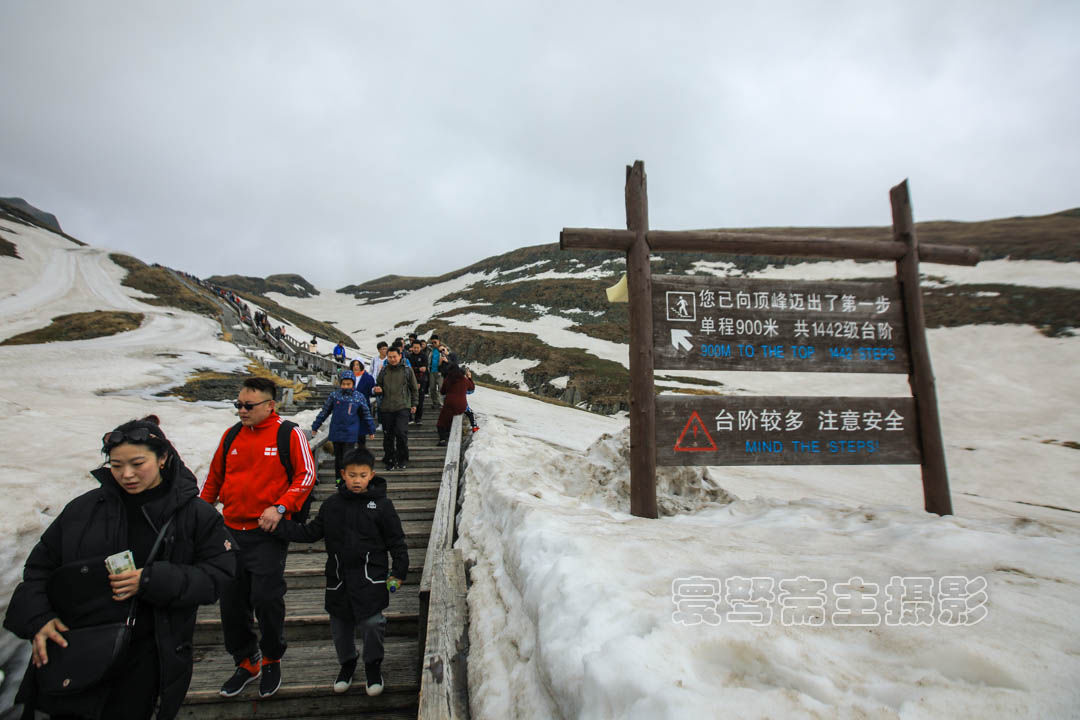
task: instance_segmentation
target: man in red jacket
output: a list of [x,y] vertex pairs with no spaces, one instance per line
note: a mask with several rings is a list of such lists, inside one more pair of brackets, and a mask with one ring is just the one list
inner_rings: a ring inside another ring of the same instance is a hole
[[[233,675],[223,684],[220,693],[227,698],[239,694],[249,682],[260,677],[260,696],[267,697],[277,692],[281,682],[280,660],[286,649],[284,630],[286,584],[283,573],[289,543],[271,535],[280,520],[299,512],[316,482],[316,466],[307,439],[298,426],[289,433],[289,453],[293,471],[289,478],[278,454],[278,429],[283,421],[275,410],[276,386],[266,378],[246,378],[235,402],[242,426],[223,457],[226,430],[211,462],[207,479],[200,496],[208,503],[222,502],[224,520],[237,546],[237,574],[221,593],[220,610],[226,650],[232,655],[237,667]],[[252,614],[258,619],[261,638],[256,637],[252,623]]]

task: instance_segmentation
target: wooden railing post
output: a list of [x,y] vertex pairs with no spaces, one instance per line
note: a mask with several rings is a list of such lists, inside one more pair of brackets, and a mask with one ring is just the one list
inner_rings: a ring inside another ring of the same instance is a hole
[[905,244],[908,251],[897,262],[897,273],[903,297],[911,366],[909,382],[916,403],[922,458],[921,466],[924,491],[924,506],[927,511],[942,515],[952,515],[952,509],[935,385],[926,335],[926,328],[920,281],[918,240],[915,231],[907,180],[890,190],[894,239]]
[[635,238],[627,253],[627,274],[630,326],[629,348],[630,402],[630,454],[631,514],[638,517],[657,518],[656,489],[655,392],[654,387],[652,295],[650,252],[646,236],[649,227],[646,179],[643,161],[635,161],[634,166],[627,166],[625,193],[627,229],[635,233]]

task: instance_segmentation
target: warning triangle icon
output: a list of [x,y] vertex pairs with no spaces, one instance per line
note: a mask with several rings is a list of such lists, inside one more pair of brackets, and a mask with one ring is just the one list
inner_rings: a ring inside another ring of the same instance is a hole
[[681,432],[673,448],[677,452],[700,452],[717,451],[717,445],[707,430],[697,411],[692,411],[691,415]]

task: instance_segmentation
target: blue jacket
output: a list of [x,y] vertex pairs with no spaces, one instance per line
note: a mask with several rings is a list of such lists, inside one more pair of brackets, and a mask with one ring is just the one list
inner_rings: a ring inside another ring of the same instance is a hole
[[433,374],[439,372],[440,356],[440,351],[436,348],[432,347],[431,353],[430,372]]
[[312,426],[315,432],[332,412],[329,438],[331,442],[357,442],[362,430],[364,435],[375,434],[375,426],[366,397],[354,389],[347,391],[339,389],[331,393]]
[[359,379],[355,380],[355,390],[366,397],[370,403],[372,394],[372,390],[376,384],[375,379],[370,372],[364,372]]

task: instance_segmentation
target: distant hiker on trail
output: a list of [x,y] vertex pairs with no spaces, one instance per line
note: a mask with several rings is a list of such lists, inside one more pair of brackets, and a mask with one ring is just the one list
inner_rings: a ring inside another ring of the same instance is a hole
[[[478,432],[479,428],[476,421],[475,415],[467,401],[464,413],[470,424],[472,433]],[[467,377],[471,378],[471,372],[467,367],[465,370]],[[475,392],[475,388],[466,392],[466,396],[471,395]]]
[[373,377],[377,379],[385,362],[388,349],[388,344],[384,341],[380,341],[377,345],[377,355],[373,359],[371,365],[371,373]]
[[[286,582],[282,576],[289,543],[271,534],[282,518],[289,518],[302,510],[316,482],[316,466],[307,440],[300,427],[282,420],[275,410],[277,387],[267,378],[250,377],[244,381],[235,404],[241,421],[225,432],[210,464],[209,473],[200,496],[211,505],[222,499],[225,524],[232,532],[237,552],[237,576],[221,593],[220,610],[225,646],[236,664],[234,674],[221,686],[220,695],[234,697],[251,681],[261,676],[259,694],[263,698],[274,694],[281,685],[280,661],[287,647],[284,632]],[[252,616],[257,619],[261,638],[254,631]],[[286,460],[291,467],[291,474],[285,470]]]
[[429,385],[433,408],[437,409],[441,408],[442,400],[440,391],[442,378],[440,367],[441,353],[438,335],[432,334],[429,340],[429,356],[430,360],[429,373]]
[[441,366],[445,365],[443,372],[445,375],[446,370],[449,366],[458,364],[458,359],[455,353],[449,347],[444,344],[441,344]]
[[462,369],[456,363],[447,368],[444,380],[440,391],[446,398],[436,424],[439,435],[438,445],[443,446],[447,445],[450,435],[453,418],[457,415],[464,413],[468,406],[466,396],[468,392],[475,389],[475,385],[471,377],[471,371]]
[[344,364],[346,360],[346,352],[342,341],[339,341],[335,347],[333,351],[333,356],[335,360],[340,363]]
[[[32,642],[30,663],[15,697],[6,699],[24,706],[24,717],[33,717],[35,708],[56,718],[151,718],[170,720],[177,715],[189,686],[193,666],[192,643],[198,605],[214,603],[234,573],[236,560],[220,514],[197,498],[197,481],[161,430],[158,418],[151,416],[122,424],[102,438],[102,449],[109,463],[90,472],[99,485],[70,501],[47,528],[26,559],[22,582],[13,590],[3,627]],[[123,624],[127,620],[134,622],[128,646],[111,664],[113,643],[102,644],[84,636],[109,623]],[[132,569],[111,574],[105,559],[129,550]],[[8,683],[14,680],[14,658],[9,665]]]
[[[400,518],[386,493],[386,481],[374,473],[374,457],[367,449],[359,449],[345,458],[337,493],[323,502],[316,517],[305,525],[285,519],[278,527],[278,532],[293,541],[309,543],[324,539],[327,554],[325,604],[340,670],[333,687],[335,693],[344,693],[350,687],[358,659],[355,642],[356,626],[361,628],[367,695],[378,696],[385,686],[380,667],[384,657],[384,640],[386,620],[381,611],[389,605],[389,592],[396,591],[407,576],[409,562],[408,551]],[[394,563],[388,575],[387,553]]]
[[409,458],[408,439],[408,425],[410,414],[416,410],[418,398],[418,385],[412,370],[403,362],[400,350],[397,346],[392,346],[388,351],[387,360],[378,377],[373,391],[381,397],[380,420],[383,427],[384,462],[387,470],[395,468],[405,469]]
[[424,406],[424,399],[428,389],[428,380],[427,367],[429,362],[427,352],[420,340],[413,340],[407,357],[416,377],[418,385],[418,398],[415,411],[412,418],[412,422],[417,425],[421,425]]
[[308,345],[308,351],[313,354],[318,354],[318,346],[317,337],[314,335]]
[[354,388],[355,379],[351,370],[345,370],[340,373],[340,388],[330,394],[312,426],[312,433],[316,432],[328,416],[332,413],[329,437],[334,446],[335,464],[335,479],[340,477],[343,458],[354,450],[357,444],[364,446],[367,438],[374,438],[375,426],[366,397]]
[[[389,347],[385,341],[380,341],[377,345],[377,354],[373,359],[371,365],[371,376],[376,382],[384,366]],[[373,394],[373,412],[374,410],[377,425],[381,428],[381,415],[380,411],[381,405],[381,398],[377,395]]]
[[375,383],[375,377],[370,373],[365,372],[365,368],[364,364],[359,358],[355,358],[350,363],[350,369],[353,373],[354,377],[354,388],[366,398],[373,415],[375,411],[372,401],[372,393]]

